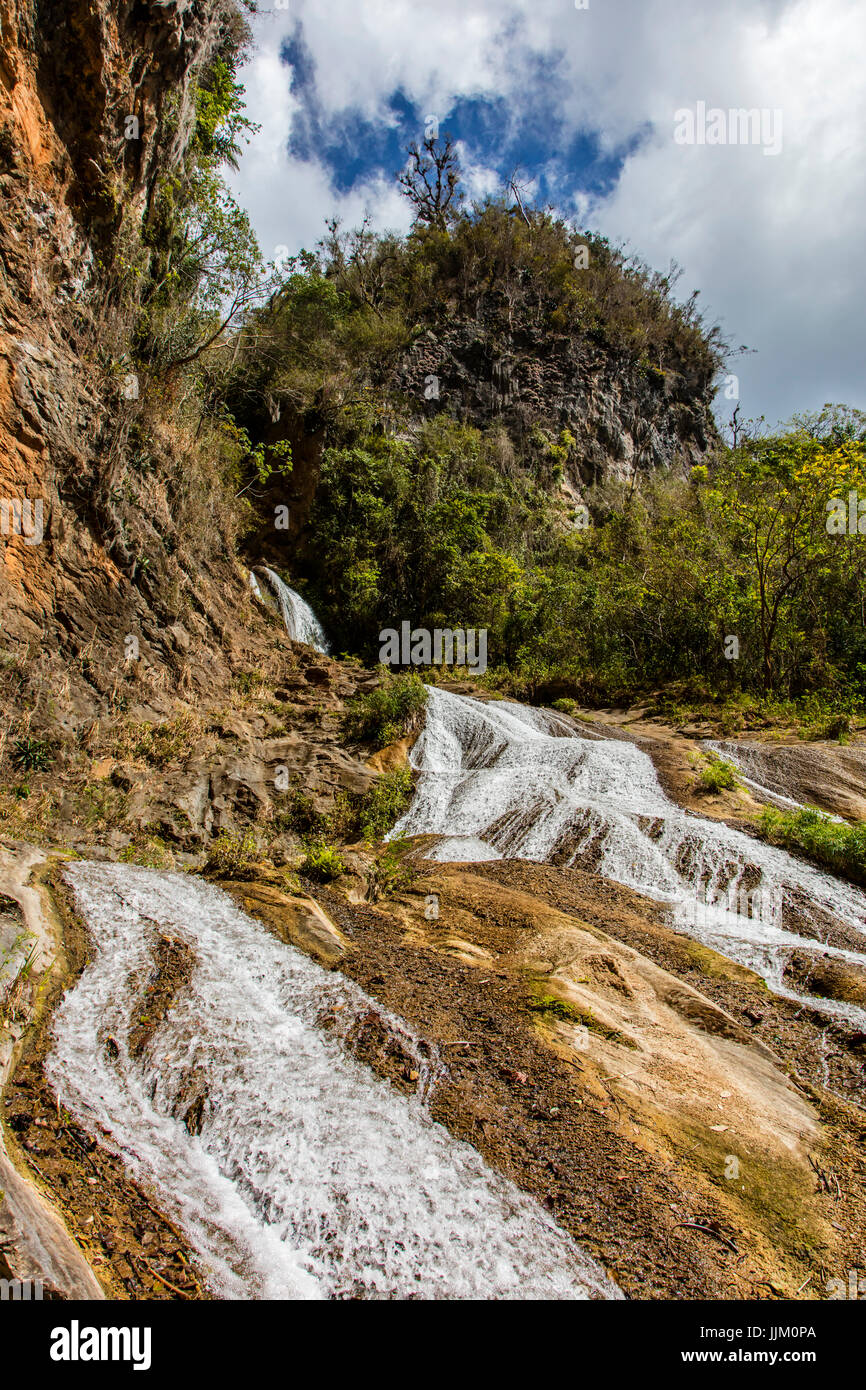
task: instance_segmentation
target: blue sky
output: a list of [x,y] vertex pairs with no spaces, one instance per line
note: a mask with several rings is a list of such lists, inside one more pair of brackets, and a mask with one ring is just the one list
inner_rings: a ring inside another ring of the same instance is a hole
[[[410,141],[421,138],[431,116],[458,141],[467,187],[473,196],[502,192],[513,170],[536,199],[622,244],[660,270],[676,259],[683,269],[680,291],[701,290],[701,302],[734,342],[754,349],[730,364],[739,377],[741,415],[775,421],[834,399],[866,408],[866,337],[863,326],[866,272],[861,246],[866,203],[866,165],[861,144],[866,126],[866,33],[860,0],[726,0],[593,0],[579,11],[573,0],[328,0],[275,0],[255,21],[256,47],[245,72],[250,114],[261,126],[233,183],[269,257],[315,243],[332,215],[354,226],[366,215],[381,229],[407,230],[410,214],[393,181]],[[677,110],[709,107],[758,108],[781,113],[782,148],[771,157],[756,145],[681,145],[674,137]]]
[[573,129],[559,109],[567,77],[559,54],[536,55],[525,88],[523,104],[516,108],[504,94],[459,95],[442,111],[430,112],[401,87],[383,92],[381,110],[373,116],[355,106],[330,111],[321,97],[318,64],[308,45],[300,19],[280,46],[280,60],[287,70],[291,93],[297,102],[288,134],[288,153],[301,161],[321,163],[329,172],[334,191],[342,196],[380,176],[387,179],[404,165],[407,147],[425,130],[431,115],[473,158],[496,172],[504,185],[515,171],[534,187],[537,200],[556,203],[567,184],[577,183],[588,195],[605,196],[615,186],[625,159],[649,133],[649,126],[636,130],[619,148],[603,149],[601,130]]

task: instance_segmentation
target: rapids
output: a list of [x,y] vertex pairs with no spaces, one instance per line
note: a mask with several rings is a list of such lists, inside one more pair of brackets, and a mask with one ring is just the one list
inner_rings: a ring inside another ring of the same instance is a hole
[[[486,1166],[479,1154],[432,1121],[424,1103],[438,1065],[421,1041],[350,982],[275,939],[218,888],[193,877],[120,865],[77,862],[63,870],[94,941],[95,957],[57,1010],[47,1072],[62,1105],[123,1159],[197,1250],[216,1295],[231,1298],[615,1298],[621,1295],[597,1265],[527,1196]],[[351,1050],[351,1027],[372,1008],[418,1059],[419,1093],[407,1099],[356,1059]],[[194,960],[167,1014],[141,1050],[130,1046],[130,1029],[145,1015],[159,937],[182,943]],[[183,1120],[197,1100],[201,1133],[190,1133]]]
[[283,581],[277,573],[268,567],[262,568],[277,599],[288,635],[294,640],[313,647],[325,655],[330,655],[330,647],[324,629],[309,604]]
[[864,1029],[866,1012],[858,1007],[794,993],[782,977],[790,951],[822,952],[866,968],[866,954],[831,946],[795,929],[805,913],[820,929],[835,920],[863,934],[866,929],[866,894],[826,873],[727,826],[683,811],[664,794],[649,756],[628,740],[583,736],[556,714],[504,701],[484,702],[430,687],[425,726],[409,757],[419,776],[413,803],[391,836],[441,835],[429,857],[445,862],[513,858],[587,867],[669,906],[675,927],[760,974],[775,992],[794,998],[806,997],[815,1009]]

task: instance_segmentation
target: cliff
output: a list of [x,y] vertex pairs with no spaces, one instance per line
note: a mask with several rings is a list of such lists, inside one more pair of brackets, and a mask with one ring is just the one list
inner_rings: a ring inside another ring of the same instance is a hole
[[[31,672],[40,664],[70,673],[86,708],[89,684],[107,691],[124,656],[124,636],[132,633],[157,665],[176,660],[185,636],[172,631],[178,620],[177,590],[191,586],[210,591],[207,573],[182,576],[172,566],[163,541],[170,534],[168,494],[129,475],[129,437],[136,406],[129,364],[131,321],[117,286],[131,251],[145,246],[158,180],[181,160],[191,133],[194,81],[223,43],[243,29],[242,15],[230,0],[110,3],[106,0],[0,0],[0,499],[4,500],[0,593],[5,641]],[[224,573],[212,591],[215,615],[228,577]],[[89,680],[81,681],[80,653],[90,652]]]

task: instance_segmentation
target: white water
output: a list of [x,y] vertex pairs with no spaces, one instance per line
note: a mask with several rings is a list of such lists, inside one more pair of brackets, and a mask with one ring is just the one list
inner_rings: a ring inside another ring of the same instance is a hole
[[[665,797],[650,758],[631,742],[577,736],[568,723],[555,715],[508,702],[482,702],[430,688],[425,728],[409,756],[420,776],[412,805],[391,836],[435,834],[445,837],[430,853],[435,860],[467,862],[493,858],[519,858],[563,865],[586,863],[603,875],[671,906],[676,927],[760,974],[775,992],[798,999],[781,978],[790,950],[819,951],[866,967],[866,954],[829,947],[785,926],[795,906],[815,919],[819,930],[831,918],[866,933],[866,894],[725,825],[686,813]],[[864,1028],[866,1012],[858,1007],[808,997],[812,1007]]]
[[[559,1298],[618,1297],[618,1290],[538,1206],[430,1119],[420,1095],[406,1099],[352,1056],[348,1038],[352,1024],[373,1008],[424,1066],[424,1045],[355,986],[274,939],[217,888],[195,878],[109,864],[75,863],[64,871],[95,942],[95,958],[57,1011],[47,1072],[61,1102],[117,1152],[186,1234],[210,1271],[214,1291],[225,1297]],[[146,994],[160,934],[185,943],[196,956],[191,976],[139,1058],[130,1055],[129,1030],[148,1008]],[[206,1095],[202,1133],[191,1137],[181,1119],[197,1095]]]
[[269,568],[262,567],[276,596],[287,631],[291,639],[308,645],[326,655],[330,655],[330,648],[324,629],[308,603],[297,593],[283,582],[278,574]]

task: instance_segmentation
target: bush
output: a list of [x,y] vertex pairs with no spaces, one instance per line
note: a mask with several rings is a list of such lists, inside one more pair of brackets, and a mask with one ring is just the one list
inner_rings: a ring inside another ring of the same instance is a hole
[[857,883],[866,884],[866,824],[853,825],[835,821],[813,806],[794,811],[783,811],[773,807],[765,807],[762,813],[759,828],[763,838],[788,850],[798,851],[818,864]]
[[359,811],[360,830],[365,840],[380,840],[394,826],[407,809],[413,795],[413,776],[411,767],[406,766],[380,776],[373,784],[363,798]]
[[329,882],[341,876],[346,870],[345,864],[337,849],[319,840],[308,845],[305,857],[300,867],[302,873],[319,882]]
[[276,814],[274,825],[279,832],[290,831],[302,837],[321,834],[330,828],[330,818],[317,809],[312,798],[295,785],[289,793],[287,806]]
[[698,790],[715,793],[737,787],[739,782],[734,765],[727,761],[715,756],[710,756],[706,764],[701,770],[698,779]]
[[368,900],[375,903],[382,898],[409,891],[417,878],[418,870],[416,865],[407,855],[411,842],[402,838],[390,842],[373,867],[367,878],[367,894]]
[[371,743],[377,748],[382,748],[421,728],[427,701],[427,689],[415,671],[395,676],[386,671],[378,688],[349,702],[343,717],[344,731],[347,737],[362,743]]
[[801,737],[811,741],[828,740],[835,740],[841,744],[848,743],[851,737],[853,720],[848,714],[833,713],[823,718],[819,717],[814,722],[807,725],[801,732]]
[[217,878],[242,878],[251,876],[259,860],[259,854],[255,836],[249,832],[243,835],[234,836],[224,831],[209,845],[204,871]]
[[13,745],[12,760],[17,768],[28,771],[45,771],[50,767],[53,760],[51,745],[47,740],[26,736],[15,740]]

